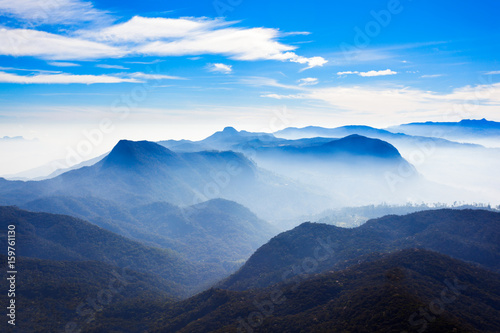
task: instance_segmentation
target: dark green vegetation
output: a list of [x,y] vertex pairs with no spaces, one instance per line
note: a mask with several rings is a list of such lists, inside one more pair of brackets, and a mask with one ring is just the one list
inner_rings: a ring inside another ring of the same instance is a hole
[[277,230],[244,207],[234,202],[221,199],[215,199],[189,207],[183,208],[164,202],[157,202],[128,208],[124,208],[112,202],[93,198],[55,197],[48,197],[25,204],[23,208],[35,211],[43,211],[70,215],[85,219],[103,228],[152,246],[172,249],[181,253],[193,261],[204,261],[215,262],[231,266],[231,262],[245,260],[261,245],[268,241],[273,235],[277,234]]
[[162,304],[158,302],[141,306],[137,302],[133,304],[137,312],[146,314],[140,323],[134,322],[117,306],[102,313],[87,332],[129,332],[137,332],[146,329],[150,332],[330,332],[498,332],[500,328],[500,275],[431,251],[410,249],[386,255],[374,254],[371,261],[357,264],[345,270],[317,275],[308,279],[245,292],[238,292],[219,289],[211,289],[187,300],[172,304]]
[[[387,216],[369,221],[358,228],[346,229],[319,223],[306,223],[270,239],[278,231],[237,202],[245,204],[267,218],[298,222],[296,216],[311,215],[325,208],[335,208],[332,201],[341,206],[343,199],[356,206],[367,198],[381,202],[387,196],[401,198],[429,193],[441,198],[440,189],[425,181],[390,143],[353,134],[343,138],[280,139],[268,134],[252,133],[227,128],[200,142],[168,142],[172,150],[151,142],[120,141],[108,155],[94,165],[70,171],[52,179],[36,182],[12,182],[0,179],[0,203],[18,206],[0,207],[0,245],[5,249],[7,224],[16,225],[19,279],[18,290],[18,321],[23,323],[22,330],[43,332],[60,331],[70,324],[70,332],[222,332],[234,331],[263,332],[403,332],[477,332],[497,332],[499,327],[500,213],[480,210],[430,210],[426,207],[367,206],[334,211],[334,215],[324,215],[325,222],[334,223],[339,219],[376,216],[390,212],[406,213],[416,209],[428,210],[404,216]],[[401,189],[391,188],[388,176],[398,176]],[[435,307],[435,299],[441,300],[444,309]],[[262,170],[263,165],[276,173]]]
[[[500,214],[481,210],[448,210],[426,211],[403,216],[388,216],[370,221],[356,229],[344,229],[328,225],[307,223],[277,236],[259,249],[239,271],[221,284],[188,299],[177,300],[189,291],[217,275],[218,265],[194,263],[174,252],[152,248],[117,235],[81,220],[67,216],[26,212],[13,207],[1,207],[0,212],[1,229],[5,231],[8,224],[16,225],[18,249],[18,270],[23,273],[18,285],[18,321],[27,332],[62,331],[66,325],[73,325],[84,332],[284,332],[417,332],[425,327],[427,332],[497,332],[500,328],[500,275],[493,271],[499,271]],[[236,204],[225,201],[216,201],[209,211],[217,215]],[[183,234],[191,226],[178,223],[166,226],[170,233]],[[169,210],[177,207],[160,204],[142,209],[141,214],[153,214],[156,209]],[[425,247],[435,251],[409,249],[396,251],[408,247]],[[238,208],[243,216],[250,213],[242,208]],[[446,253],[462,261],[436,252]]]
[[256,251],[243,267],[223,283],[222,287],[237,290],[268,286],[282,281],[286,278],[306,273],[319,273],[341,263],[372,252],[388,252],[400,249],[416,247],[424,248],[452,256],[459,259],[476,263],[495,271],[500,271],[500,213],[478,210],[444,210],[418,212],[403,216],[389,216],[369,221],[358,228],[346,229],[324,224],[305,223],[290,231],[280,234]]
[[185,296],[191,291],[209,285],[227,273],[218,265],[207,263],[194,263],[178,253],[172,250],[153,248],[140,243],[115,234],[79,219],[67,216],[44,213],[34,213],[20,210],[14,207],[0,207],[0,245],[1,249],[7,249],[7,240],[6,231],[9,224],[15,225],[17,238],[17,256],[49,260],[66,261],[96,261],[121,268],[125,268],[154,275],[163,280],[163,285],[169,287],[166,291],[173,295]]
[[[490,205],[478,204],[461,204],[457,202],[452,206],[442,203],[432,204],[434,205],[408,203],[404,205],[390,205],[385,203],[376,205],[370,205],[355,207],[344,207],[337,209],[329,209],[321,213],[301,218],[304,221],[315,221],[319,223],[329,224],[345,228],[351,228],[360,226],[370,219],[379,218],[388,215],[404,215],[421,211],[443,209],[475,209],[492,211],[496,212],[500,212],[500,205],[494,208]],[[287,230],[291,229],[296,226],[296,221],[291,220],[282,222],[282,226],[288,222],[290,226]]]
[[[179,299],[171,296],[172,292],[177,293],[181,290],[172,287],[172,283],[151,274],[140,273],[101,262],[93,261],[62,261],[44,260],[18,257],[17,267],[19,272],[16,283],[16,331],[23,332],[64,332],[66,325],[84,329],[96,316],[98,312],[111,305],[119,306],[125,304],[121,311],[126,311],[126,304],[133,302],[147,302],[160,299],[163,304]],[[0,300],[2,305],[7,304],[9,300],[6,293],[1,293]],[[7,279],[6,270],[1,273],[3,282]],[[0,255],[1,262],[7,262],[7,257]],[[65,332],[77,332],[76,328]]]

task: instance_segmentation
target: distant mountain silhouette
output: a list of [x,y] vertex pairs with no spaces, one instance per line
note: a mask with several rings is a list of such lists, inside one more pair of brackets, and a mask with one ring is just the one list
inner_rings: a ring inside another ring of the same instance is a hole
[[396,148],[390,144],[384,141],[376,139],[371,139],[357,134],[353,134],[343,138],[325,143],[315,146],[305,148],[306,152],[315,152],[321,154],[326,154],[330,155],[341,154],[359,156],[371,156],[377,158],[386,158],[390,159],[395,158],[401,158],[401,156]]
[[[278,134],[291,132],[297,136],[297,139],[289,140],[275,137],[273,134],[238,131],[231,127],[226,127],[223,131],[217,132],[205,139],[197,142],[189,141],[189,148],[185,140],[177,141],[172,140],[168,141],[160,141],[158,143],[168,148],[181,151],[185,149],[192,151],[200,151],[208,149],[223,150],[232,150],[244,153],[249,150],[254,150],[258,152],[262,150],[273,149],[277,149],[311,152],[315,151],[319,153],[324,152],[337,153],[341,152],[353,155],[369,155],[380,156],[376,149],[383,146],[392,150],[392,154],[399,155],[394,147],[389,148],[390,144],[378,140],[374,141],[367,137],[366,132],[371,133],[383,133],[390,137],[399,136],[384,130],[380,130],[364,126],[348,126],[352,130],[328,129],[317,127],[309,127],[302,129],[296,129],[290,128],[277,132]],[[336,132],[335,138],[340,140],[332,140],[331,131]],[[308,133],[315,133],[310,139],[302,139],[309,137]]]
[[243,145],[249,142],[253,142],[254,144],[271,143],[277,143],[284,142],[285,140],[274,137],[274,135],[266,133],[258,133],[243,131],[238,131],[232,127],[226,127],[221,131],[217,132],[202,140],[198,141],[178,140],[180,141],[172,140],[160,141],[157,143],[176,151],[183,151],[194,152],[206,150],[237,150],[236,147]]
[[458,122],[432,122],[432,121],[420,123],[416,122],[417,123],[411,123],[402,125],[400,126],[415,125],[436,125],[440,126],[461,127],[467,128],[484,129],[500,129],[500,122],[489,121],[484,118],[479,120],[471,119],[464,119]]
[[296,128],[292,127],[281,130],[274,133],[279,138],[293,139],[321,137],[330,138],[339,138],[355,134],[386,141],[400,149],[417,149],[423,145],[432,145],[441,148],[480,148],[480,146],[471,144],[465,144],[444,139],[433,136],[431,132],[423,136],[400,133],[396,130],[392,131],[360,125],[349,125],[335,128],[327,128],[315,126],[310,126],[302,128]]
[[[376,194],[384,201],[391,202],[396,202],[413,194],[424,196],[430,193],[441,193],[444,189],[438,189],[436,185],[427,186],[418,174],[414,167],[405,160],[394,146],[382,140],[351,133],[344,137],[338,138],[317,137],[293,140],[277,138],[271,134],[237,131],[233,128],[226,128],[222,131],[218,132],[203,140],[186,144],[185,142],[165,141],[159,143],[171,149],[198,151],[205,149],[223,150],[228,149],[244,154],[258,165],[275,173],[321,189],[315,190],[328,194],[337,205],[370,204]],[[404,170],[404,185],[396,190],[388,183],[387,178],[393,175],[397,176]],[[433,190],[428,189],[421,193],[424,187],[429,187]],[[384,131],[390,136],[395,136],[389,132]]]
[[[444,209],[419,212],[403,216],[388,216],[378,219],[371,220],[357,228],[346,229],[324,224],[306,223],[275,237],[256,251],[239,271],[222,283],[221,287],[237,290],[245,290],[257,287],[265,287],[280,281],[285,273],[294,276],[303,273],[302,263],[313,260],[317,264],[315,272],[321,272],[360,256],[374,252],[389,252],[404,248],[421,247],[482,265],[494,271],[500,272],[500,213],[480,210],[454,210]],[[318,257],[325,258],[318,262]]]
[[[405,192],[402,187],[400,197],[420,196],[422,202],[438,202],[442,200],[449,203],[456,201],[470,202],[474,201],[485,202],[494,202],[500,193],[498,192],[499,184],[493,176],[494,171],[500,167],[500,149],[493,147],[500,147],[500,131],[496,135],[495,129],[487,130],[481,126],[494,127],[499,124],[486,121],[471,121],[465,120],[458,123],[446,123],[446,126],[440,127],[442,123],[426,123],[413,127],[413,124],[400,126],[389,128],[390,131],[371,127],[354,125],[335,128],[325,128],[314,126],[299,128],[289,128],[273,133],[278,137],[289,139],[296,141],[317,140],[328,138],[340,138],[355,134],[385,141],[393,145],[406,160],[415,166],[421,176],[418,184],[406,181],[404,187],[413,189]],[[479,136],[470,136],[472,132],[477,132]],[[391,171],[391,173],[398,175],[400,173]],[[356,165],[363,162],[357,160]],[[366,205],[362,201],[359,205]],[[408,169],[403,165],[402,169]],[[428,182],[423,184],[424,179]]]
[[[0,178],[0,204],[9,205],[22,205],[28,202],[50,196],[93,197],[115,202],[120,205],[135,206],[161,201],[183,206],[188,206],[212,199],[221,198],[236,201],[248,207],[264,218],[270,219],[287,214],[296,214],[300,211],[325,207],[326,199],[311,192],[304,186],[261,169],[240,153],[228,151],[207,151],[192,153],[176,153],[158,144],[144,141],[138,142],[121,140],[104,159],[94,165],[70,171],[52,179],[36,182],[10,182]],[[303,203],[305,197],[309,197],[308,204]],[[271,197],[278,205],[271,205]]]
[[388,128],[389,131],[403,133],[411,135],[416,135],[431,136],[453,140],[457,140],[461,142],[470,142],[484,144],[488,145],[489,141],[487,140],[494,140],[498,142],[500,138],[500,122],[489,121],[484,118],[480,120],[464,119],[458,122],[431,122],[413,123],[405,124]]

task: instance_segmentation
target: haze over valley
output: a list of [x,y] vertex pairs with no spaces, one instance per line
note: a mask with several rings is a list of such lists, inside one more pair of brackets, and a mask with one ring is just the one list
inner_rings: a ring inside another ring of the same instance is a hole
[[500,5],[497,1],[463,2],[443,0],[310,1],[306,2],[221,0],[199,1],[0,0],[0,309],[0,332],[129,333],[280,333],[329,332],[396,333],[500,332],[500,37],[498,21]]

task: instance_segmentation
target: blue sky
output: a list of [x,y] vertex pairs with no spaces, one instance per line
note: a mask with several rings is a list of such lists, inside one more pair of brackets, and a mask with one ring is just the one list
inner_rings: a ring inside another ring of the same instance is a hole
[[498,22],[500,4],[496,1],[467,2],[414,0],[388,1],[312,1],[302,2],[249,0],[171,1],[100,1],[88,2],[76,0],[0,0],[0,131],[5,135],[76,144],[85,137],[81,132],[99,129],[100,122],[111,122],[112,129],[92,155],[105,151],[118,139],[124,137],[135,139],[201,138],[229,124],[239,129],[273,131],[287,126],[365,124],[380,127],[415,121],[454,121],[463,118],[486,118],[499,121],[500,87],[500,26]]

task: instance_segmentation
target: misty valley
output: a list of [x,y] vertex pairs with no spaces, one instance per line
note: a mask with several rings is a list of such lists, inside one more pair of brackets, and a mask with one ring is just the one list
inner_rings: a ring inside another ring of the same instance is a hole
[[[424,332],[500,332],[500,122],[467,119],[457,122],[412,123],[382,129],[364,126],[286,128],[273,133],[253,132],[227,127],[199,141],[185,140],[142,141],[120,140],[107,154],[48,173],[45,167],[0,177],[0,239],[3,281],[15,281],[14,296],[2,291],[0,303],[15,306],[10,318],[20,332]],[[21,138],[0,139],[3,148],[36,145]]]

